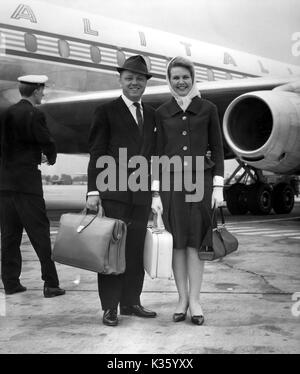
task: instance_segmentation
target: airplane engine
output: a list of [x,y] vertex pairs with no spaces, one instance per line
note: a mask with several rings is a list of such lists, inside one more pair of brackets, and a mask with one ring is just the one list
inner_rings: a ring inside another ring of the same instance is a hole
[[269,171],[280,174],[300,174],[300,96],[292,92],[278,91],[257,91],[241,95],[231,102],[224,115],[223,122],[224,135],[226,140],[233,151],[241,160],[255,168]]

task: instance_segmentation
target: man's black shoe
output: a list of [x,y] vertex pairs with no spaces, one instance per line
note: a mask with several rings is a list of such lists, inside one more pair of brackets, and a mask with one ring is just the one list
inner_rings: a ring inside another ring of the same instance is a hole
[[118,309],[108,309],[104,311],[103,318],[103,324],[107,325],[108,326],[116,326],[118,325],[117,310]]
[[148,318],[153,318],[157,316],[156,312],[148,310],[141,305],[132,305],[130,306],[121,306],[120,309],[120,314],[125,315],[134,315],[139,317]]
[[57,296],[64,295],[66,291],[62,289],[59,287],[50,287],[44,286],[44,297],[47,298],[55,297]]
[[23,286],[21,284],[16,287],[12,289],[5,290],[5,294],[7,295],[11,295],[17,293],[23,292],[27,290],[27,288]]

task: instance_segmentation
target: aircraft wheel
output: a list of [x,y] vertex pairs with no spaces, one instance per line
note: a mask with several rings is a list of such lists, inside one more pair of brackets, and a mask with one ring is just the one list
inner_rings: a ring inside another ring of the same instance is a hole
[[288,184],[286,183],[279,183],[279,184],[275,186],[273,191],[272,198],[272,204],[274,211],[278,214],[286,214],[290,213],[294,206],[294,191],[292,187]]
[[228,211],[233,215],[242,215],[247,213],[248,211],[247,200],[246,187],[245,185],[240,183],[236,183],[230,187],[225,191],[225,195]]
[[247,195],[248,207],[251,213],[256,214],[260,214],[265,215],[269,214],[272,208],[272,190],[270,186],[268,184],[264,183],[256,183],[251,186],[250,187]]

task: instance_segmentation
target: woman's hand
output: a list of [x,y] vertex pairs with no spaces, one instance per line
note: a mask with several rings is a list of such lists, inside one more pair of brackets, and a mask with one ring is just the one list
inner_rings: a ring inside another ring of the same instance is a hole
[[213,208],[215,204],[216,209],[217,208],[222,205],[224,201],[223,192],[223,187],[219,186],[220,187],[213,187],[212,200],[212,208]]
[[158,195],[156,195],[152,197],[152,206],[151,204],[152,211],[155,215],[156,213],[157,215],[158,211],[162,214],[163,212],[163,208],[160,196]]

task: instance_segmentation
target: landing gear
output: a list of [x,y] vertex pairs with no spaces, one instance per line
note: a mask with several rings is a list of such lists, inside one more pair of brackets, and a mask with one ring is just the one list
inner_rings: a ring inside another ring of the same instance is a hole
[[272,204],[274,211],[278,214],[286,214],[290,213],[293,208],[294,204],[294,193],[295,193],[293,189],[289,184],[285,183],[280,183],[274,187],[272,199]]
[[260,214],[265,215],[269,214],[272,208],[272,190],[269,184],[260,182],[254,184],[249,188],[247,198],[247,204],[249,209],[252,214]]
[[247,186],[241,183],[236,183],[231,186],[227,189],[225,189],[225,197],[228,209],[232,215],[242,215],[247,213],[248,211],[247,198]]
[[[293,208],[295,191],[290,183],[283,182],[273,185],[266,183],[266,180],[261,171],[248,166],[248,165],[237,159],[239,165],[230,178],[226,182],[227,187],[225,187],[225,198],[229,212],[233,215],[241,215],[246,214],[249,210],[251,214],[264,215],[268,215],[273,208],[276,214],[285,214],[290,213]],[[230,185],[230,182],[237,174],[241,169],[244,169],[244,173],[236,179],[236,183]]]

